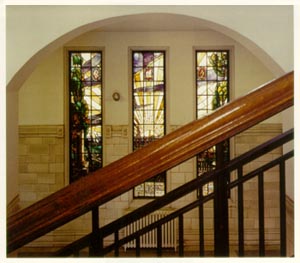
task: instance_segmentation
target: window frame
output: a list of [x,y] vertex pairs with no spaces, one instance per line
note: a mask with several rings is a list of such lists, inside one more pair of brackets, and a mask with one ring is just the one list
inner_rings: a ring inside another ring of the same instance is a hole
[[[228,91],[227,99],[228,99],[227,103],[231,102],[232,96],[232,66],[233,56],[234,52],[232,47],[213,47],[207,48],[195,47],[193,52],[194,56],[194,72],[195,94],[195,111],[194,111],[196,115],[195,118],[197,119],[202,118],[198,116],[198,92],[197,88],[198,88],[197,80],[198,69],[197,56],[198,52],[227,52],[228,55],[227,64],[228,71],[227,76],[227,80],[226,80],[228,84],[227,93]],[[207,187],[207,194],[213,192],[213,182],[209,182],[200,189],[198,191],[197,196],[206,196],[204,195],[203,194],[203,189],[206,185]],[[232,153],[232,148],[233,146],[232,139],[229,139],[225,142],[228,142],[228,160],[230,160]],[[196,169],[196,177],[200,176],[198,170],[199,166],[198,165],[198,157],[200,153],[198,154],[196,155],[195,159],[196,165],[195,163]],[[203,153],[207,151],[212,148],[211,146],[210,148],[202,152],[201,153]],[[217,159],[217,153],[218,149],[215,150],[216,157]],[[214,147],[218,147],[217,145],[213,146]],[[207,115],[210,114],[209,112]],[[230,180],[229,177],[228,180]]]
[[[159,52],[164,54],[163,70],[164,72],[164,99],[163,97],[164,103],[164,129],[164,135],[162,136],[165,136],[167,132],[167,104],[166,106],[167,100],[167,82],[168,84],[167,75],[167,58],[168,52],[167,48],[163,48],[159,47],[157,48],[141,47],[131,47],[133,48],[129,48],[130,66],[129,65],[130,73],[130,84],[129,82],[130,89],[131,107],[130,111],[131,119],[131,139],[132,139],[131,143],[132,151],[134,151],[134,95],[134,68],[133,57],[135,52],[146,53],[152,53]],[[136,196],[135,194],[135,190],[133,187],[132,192],[132,194],[133,200],[146,199],[153,199],[161,197],[159,196]],[[163,172],[164,180],[164,196],[167,192],[167,172]],[[147,181],[152,181],[151,179],[141,183],[143,184]]]
[[[98,47],[67,47],[64,49],[65,67],[65,75],[64,73],[65,79],[65,112],[64,117],[66,125],[65,126],[65,132],[66,136],[65,145],[65,184],[67,185],[72,183],[71,178],[71,170],[72,172],[71,163],[71,134],[70,119],[71,115],[70,104],[71,99],[70,90],[70,80],[71,58],[71,53],[101,53],[101,78],[100,82],[101,88],[101,101],[100,99],[101,107],[101,148],[102,146],[101,155],[101,165],[98,169],[102,168],[104,165],[104,141],[105,137],[103,133],[104,131],[104,102],[103,104],[104,98],[104,64],[105,61],[104,56],[104,48]],[[72,181],[75,182],[76,180]]]

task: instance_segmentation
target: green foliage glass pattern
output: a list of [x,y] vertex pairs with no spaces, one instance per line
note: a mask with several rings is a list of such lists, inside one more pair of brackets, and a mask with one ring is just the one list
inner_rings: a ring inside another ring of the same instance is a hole
[[69,106],[70,154],[70,182],[73,182],[83,176],[102,167],[102,52],[72,51],[69,54]]
[[[229,100],[229,50],[212,50],[210,51],[196,51],[196,77],[197,99],[197,117],[198,119],[211,113],[218,108],[226,104]],[[221,162],[227,162],[229,159],[229,141],[224,141],[222,145],[214,146],[204,151],[197,156],[197,175],[199,176],[208,171],[216,169],[217,163],[222,158]],[[205,196],[213,191],[213,181],[203,186],[201,194]],[[218,154],[217,147],[222,147],[222,157]]]

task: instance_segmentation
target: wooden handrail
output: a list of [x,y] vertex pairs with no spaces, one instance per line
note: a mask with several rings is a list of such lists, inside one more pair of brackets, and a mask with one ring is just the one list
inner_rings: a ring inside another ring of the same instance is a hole
[[210,115],[190,123],[180,128],[143,148],[124,157],[58,191],[53,194],[9,217],[7,221],[7,249],[8,253],[45,234],[100,205],[131,189],[135,186],[156,175],[171,168],[192,157],[198,153],[220,142],[237,134],[293,105],[293,71],[280,78],[271,82],[232,102],[218,109]]

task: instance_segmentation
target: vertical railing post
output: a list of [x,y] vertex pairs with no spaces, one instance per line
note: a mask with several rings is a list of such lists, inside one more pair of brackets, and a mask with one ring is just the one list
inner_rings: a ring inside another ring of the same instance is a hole
[[157,228],[157,255],[158,257],[162,257],[162,225],[159,225]]
[[114,234],[115,250],[115,254],[114,252],[115,257],[119,257],[119,230],[116,230]]
[[280,191],[280,255],[284,257],[285,256],[287,255],[287,251],[286,232],[286,203],[285,176],[285,163],[283,160],[280,164],[280,187],[279,185]]
[[214,234],[215,252],[215,256],[219,256],[224,257],[229,256],[229,243],[228,220],[228,211],[227,188],[226,186],[227,182],[227,177],[224,175],[217,177],[214,183],[214,189],[215,193],[214,200]]
[[199,255],[200,257],[204,257],[204,212],[202,200],[203,196],[203,191],[202,186],[203,188],[202,184],[201,187],[199,191],[199,226]]
[[[239,251],[239,256],[242,257],[244,256],[244,204],[243,189],[243,185],[244,184],[240,183],[238,185],[238,233]],[[238,179],[241,180],[243,176],[243,167],[241,166],[239,167],[238,168]]]
[[[228,215],[228,192],[227,187],[229,174],[225,171],[224,174],[218,175],[214,181],[214,233],[215,255],[217,257],[224,257],[229,256],[229,238]],[[218,165],[217,169],[224,166],[224,144],[220,142],[217,146],[217,156],[221,159],[216,162]]]
[[262,172],[258,174],[258,195],[259,215],[259,256],[264,257],[265,255],[265,233],[264,212],[264,176],[263,172]]
[[141,250],[140,243],[140,236],[137,236],[136,239],[136,257],[140,257],[141,253],[141,251],[140,248]]
[[184,229],[183,214],[180,214],[179,217],[179,257],[183,257],[184,255]]
[[101,236],[99,234],[99,211],[98,207],[96,207],[92,209],[92,236],[89,254],[91,255],[89,256],[102,256],[101,252],[103,248],[103,240]]

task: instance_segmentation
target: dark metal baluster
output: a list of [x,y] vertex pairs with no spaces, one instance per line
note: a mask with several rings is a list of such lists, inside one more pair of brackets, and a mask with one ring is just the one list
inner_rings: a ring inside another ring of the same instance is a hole
[[[205,255],[204,250],[204,214],[203,203],[199,202],[199,255],[203,257]],[[200,201],[203,196],[202,185],[201,188],[199,191],[199,199]]]
[[117,229],[114,234],[115,250],[114,255],[115,253],[115,257],[119,257],[119,232]]
[[265,256],[265,235],[264,212],[264,179],[263,172],[260,172],[258,176],[258,192],[259,212],[259,256]]
[[229,256],[229,246],[228,213],[228,209],[227,174],[222,174],[214,180],[214,194],[215,192],[214,201],[214,232],[215,254],[216,257],[225,257]]
[[162,256],[162,225],[159,225],[157,228],[157,256],[160,257]]
[[[229,173],[225,171],[221,174],[214,180],[214,231],[215,256],[219,257],[220,256],[224,257],[229,256],[229,233],[228,210],[228,191],[227,187],[229,175]],[[225,166],[224,152],[224,141],[216,145],[216,157],[217,155],[216,164],[216,168],[219,169]]]
[[[244,208],[243,189],[243,183],[239,183],[238,186],[238,229],[239,247],[239,256],[242,257],[244,256]],[[238,168],[238,179],[242,179],[243,175],[243,168],[242,166]]]
[[91,252],[89,252],[91,256],[102,256],[101,253],[102,248],[103,250],[103,238],[98,234],[99,226],[99,211],[98,207],[97,207],[92,210],[92,233],[93,233],[91,242],[90,251]]
[[281,256],[285,256],[287,255],[286,242],[286,200],[285,181],[285,163],[283,160],[280,164],[280,252]]
[[182,257],[184,256],[184,227],[183,218],[183,214],[180,214],[179,217],[179,256]]
[[140,237],[139,235],[136,239],[136,257],[140,257],[140,251],[141,253],[140,248]]

